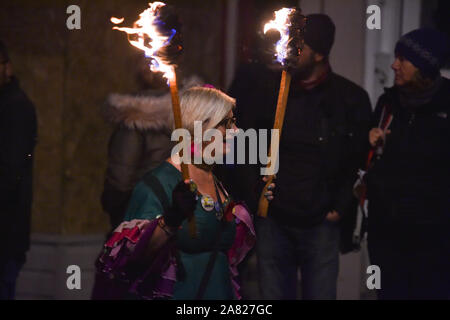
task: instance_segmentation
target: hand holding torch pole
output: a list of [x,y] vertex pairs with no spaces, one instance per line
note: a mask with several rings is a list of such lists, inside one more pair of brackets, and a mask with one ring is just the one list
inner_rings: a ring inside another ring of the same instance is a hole
[[[172,102],[173,113],[175,126],[175,129],[179,129],[183,127],[182,122],[180,104],[179,99],[178,88],[176,80],[176,74],[174,70],[173,76],[169,81],[170,90],[171,94]],[[189,232],[192,239],[196,238],[197,233],[196,229],[196,225],[195,216],[193,215],[188,219],[189,227]],[[181,167],[183,181],[190,179],[189,170],[187,164],[181,161],[180,165]],[[191,188],[192,191],[192,185]]]
[[[173,15],[168,14],[164,17],[162,12],[165,4],[161,2],[149,3],[149,8],[144,11],[139,15],[140,19],[135,22],[133,28],[117,27],[112,28],[127,33],[130,44],[145,52],[145,56],[151,59],[150,70],[156,72],[162,72],[164,76],[168,81],[171,94],[175,129],[179,129],[183,127],[182,122],[179,97],[176,76],[175,66],[173,61],[178,57],[182,50],[181,44],[177,44],[173,39],[181,39],[175,27],[171,28],[171,24],[176,24],[176,20]],[[189,230],[191,238],[196,238],[196,227],[195,218],[193,215],[189,220]],[[189,171],[186,163],[181,162],[181,168],[183,180],[189,179]],[[125,20],[112,17],[111,22],[115,24],[120,24]],[[130,35],[134,35],[131,40]]]
[[[269,150],[268,158],[274,161],[278,161],[279,141],[283,125],[285,113],[290,86],[291,79],[291,75],[285,70],[283,70],[281,79],[278,99],[273,129],[279,131],[279,136],[275,138],[272,134],[271,142],[271,146]],[[271,184],[274,178],[274,174],[270,174],[267,181],[262,193],[260,197],[258,208],[258,215],[262,217],[267,217],[269,203],[268,199],[264,196],[268,190],[269,185]],[[273,163],[269,163],[267,167],[275,167]],[[278,154],[271,155],[271,150],[273,150]]]
[[[176,77],[176,73],[174,71],[173,76],[169,81],[169,84],[172,101],[172,107],[174,119],[175,127],[177,129],[183,128],[182,123],[180,104]],[[181,167],[183,180],[190,179],[188,167],[186,163],[182,162],[180,163]]]
[[[290,36],[290,29],[292,25],[291,20],[294,13],[298,14],[302,18],[298,22],[299,32],[301,31],[304,24],[304,16],[301,15],[301,10],[294,8],[284,8],[275,12],[275,19],[267,23],[264,28],[264,33],[271,29],[275,29],[279,31],[281,38],[276,45],[276,54],[277,60],[283,67],[275,116],[274,125],[273,127],[274,131],[278,131],[278,135],[272,134],[271,143],[268,158],[278,162],[279,156],[279,144],[284,121],[291,80],[291,76],[287,69],[286,62],[290,49],[288,43],[292,40]],[[265,196],[269,186],[272,182],[274,178],[274,174],[269,174],[266,184],[261,194],[258,206],[258,215],[262,217],[267,217],[269,202]],[[268,167],[271,168],[278,167],[278,164],[268,163]],[[271,154],[271,150],[274,150],[275,154]]]

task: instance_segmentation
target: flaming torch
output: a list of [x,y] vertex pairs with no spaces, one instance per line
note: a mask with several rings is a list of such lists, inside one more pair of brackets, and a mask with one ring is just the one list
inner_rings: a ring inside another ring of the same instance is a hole
[[[158,1],[153,3],[149,3],[149,7],[139,15],[140,18],[134,23],[133,28],[115,26],[113,29],[127,33],[130,44],[144,52],[146,57],[150,59],[150,70],[154,72],[162,72],[164,77],[167,79],[171,94],[175,128],[176,129],[182,128],[182,123],[180,106],[174,60],[178,57],[182,50],[180,33],[176,30],[177,22],[176,17],[163,9],[168,7],[163,3]],[[196,238],[196,232],[195,217],[189,218],[189,230],[192,238]],[[181,168],[183,180],[189,179],[189,171],[186,163],[181,162]],[[125,19],[112,17],[110,21],[114,24],[121,24]]]
[[[297,8],[283,8],[274,12],[275,18],[264,25],[264,35],[271,29],[277,30],[280,34],[280,40],[276,43],[275,50],[275,56],[277,60],[283,68],[275,117],[273,129],[279,132],[278,138],[272,134],[271,145],[269,152],[269,158],[278,161],[279,143],[284,120],[291,79],[291,75],[288,71],[288,65],[287,61],[293,50],[292,42],[297,42],[296,46],[303,42],[303,30],[305,22],[305,17],[301,14],[301,10]],[[273,182],[274,175],[270,174],[260,197],[258,208],[258,216],[267,217],[268,207],[269,203],[264,195],[267,191],[268,186]],[[300,54],[302,46],[298,46],[296,54]],[[276,154],[270,155],[270,150],[274,150]],[[274,167],[270,162],[267,167]]]

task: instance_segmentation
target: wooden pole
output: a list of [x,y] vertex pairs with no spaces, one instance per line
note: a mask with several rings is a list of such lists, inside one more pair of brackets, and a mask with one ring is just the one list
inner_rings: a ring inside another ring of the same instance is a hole
[[[179,129],[183,127],[182,122],[180,104],[175,69],[173,72],[173,77],[169,80],[169,84],[171,95],[172,101],[173,113],[175,125],[175,129]],[[196,238],[197,234],[196,229],[196,223],[194,215],[188,220],[189,226],[189,231],[191,238]],[[190,179],[188,164],[181,162],[181,168],[183,181],[189,179]],[[179,158],[182,159],[182,157]]]
[[[289,92],[291,79],[291,75],[285,70],[283,70],[281,79],[276,111],[274,125],[272,129],[279,130],[279,134],[278,139],[275,139],[272,134],[271,147],[268,153],[269,158],[272,156],[273,161],[277,161],[278,157],[280,138],[281,140],[281,133],[284,121],[285,113]],[[267,217],[269,202],[264,195],[267,191],[268,186],[272,183],[274,176],[270,175],[260,197],[257,214],[262,217]],[[271,150],[275,150],[275,154],[271,154]],[[269,168],[273,163],[268,163]]]

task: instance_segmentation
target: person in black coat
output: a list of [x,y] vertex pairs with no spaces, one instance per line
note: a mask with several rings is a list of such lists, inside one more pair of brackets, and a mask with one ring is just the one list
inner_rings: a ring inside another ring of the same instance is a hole
[[[351,190],[357,177],[358,168],[362,167],[370,123],[371,107],[368,95],[362,88],[332,71],[328,59],[334,40],[335,26],[328,16],[320,14],[307,16],[304,47],[297,60],[292,63],[292,80],[280,142],[279,163],[273,202],[271,201],[267,218],[257,217],[257,252],[261,298],[266,299],[296,299],[298,267],[302,275],[302,299],[335,299],[338,273],[340,236],[339,222],[347,216],[356,214],[356,200]],[[237,101],[236,116],[240,128],[268,129],[272,128],[281,73],[260,64],[254,63],[243,67],[239,70],[229,92]],[[246,200],[252,211],[256,212],[259,195],[248,197],[249,190],[253,190],[260,174],[259,167],[249,165],[243,166],[235,165],[234,172],[226,181],[236,195]]]
[[25,255],[30,243],[30,221],[32,198],[32,173],[33,153],[37,137],[37,126],[35,110],[34,106],[20,87],[17,79],[13,76],[8,54],[5,46],[0,41],[0,215],[3,227],[0,233],[0,293],[0,299],[13,299],[15,294],[15,282],[21,267],[25,261]]
[[378,291],[379,299],[450,299],[450,147],[450,80],[442,78],[439,71],[449,56],[450,50],[448,36],[431,29],[418,29],[403,36],[398,42],[395,49],[396,58],[392,66],[395,73],[395,85],[387,89],[379,99],[374,115],[374,127],[370,132],[369,140],[375,151],[374,163],[368,173],[369,224],[368,243],[371,263],[380,267],[381,275],[381,287]]

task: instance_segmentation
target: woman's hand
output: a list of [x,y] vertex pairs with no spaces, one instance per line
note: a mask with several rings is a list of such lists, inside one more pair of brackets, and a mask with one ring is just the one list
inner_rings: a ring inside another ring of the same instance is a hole
[[159,228],[151,238],[145,254],[147,260],[150,263],[159,249],[166,243],[168,239],[172,237],[185,219],[193,216],[197,201],[196,198],[196,192],[191,190],[191,186],[193,182],[189,180],[185,180],[178,183],[172,192],[172,206],[163,213],[163,219],[159,220],[158,223]]
[[185,219],[192,217],[197,203],[196,197],[196,193],[191,190],[191,185],[192,181],[188,180],[179,182],[172,192],[172,207],[167,210],[164,214],[164,221],[167,226],[175,229],[179,227]]
[[389,134],[392,132],[389,130],[383,131],[382,129],[378,128],[372,128],[369,133],[369,141],[372,147],[375,147],[378,143],[383,142],[384,142],[385,139],[387,134]]

